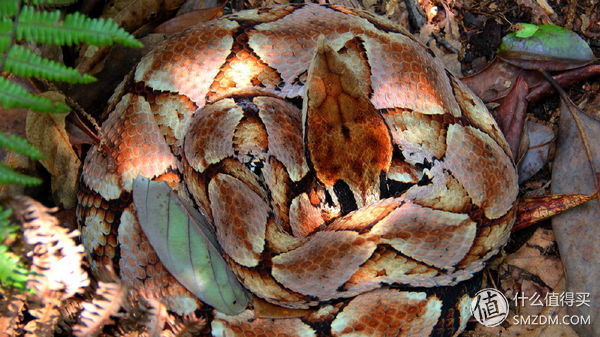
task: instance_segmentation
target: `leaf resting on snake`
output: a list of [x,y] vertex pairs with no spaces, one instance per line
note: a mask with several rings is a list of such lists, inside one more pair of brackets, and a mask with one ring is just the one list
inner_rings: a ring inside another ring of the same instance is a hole
[[215,236],[204,216],[181,200],[164,182],[151,181],[142,177],[137,177],[133,184],[133,199],[139,223],[146,236],[163,264],[176,279],[195,295],[221,312],[232,315],[242,312],[249,303],[249,297],[229,268],[219,252]]

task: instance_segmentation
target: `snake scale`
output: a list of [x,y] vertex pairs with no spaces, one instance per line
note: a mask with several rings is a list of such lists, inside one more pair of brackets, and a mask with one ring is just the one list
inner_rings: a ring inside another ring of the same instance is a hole
[[142,59],[111,98],[108,117],[102,126],[109,152],[95,145],[86,156],[78,197],[78,218],[93,270],[112,265],[132,291],[152,289],[172,312],[186,314],[204,305],[169,274],[153,250],[140,227],[132,201],[132,181],[138,176],[165,182],[181,196],[203,211],[214,228],[223,257],[245,288],[257,298],[295,313],[286,317],[261,317],[251,306],[234,317],[214,310],[208,315],[210,335],[234,337],[383,336],[451,336],[460,334],[469,318],[470,296],[478,286],[464,286],[507,241],[514,220],[518,187],[515,167],[506,141],[483,103],[436,59],[431,52],[404,29],[369,12],[337,6],[305,4],[243,11],[194,26],[172,37]]

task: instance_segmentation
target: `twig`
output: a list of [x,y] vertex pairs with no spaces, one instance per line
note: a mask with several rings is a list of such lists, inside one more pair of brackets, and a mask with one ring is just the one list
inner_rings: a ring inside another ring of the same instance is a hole
[[[66,104],[71,107],[78,116],[83,116],[92,126],[97,134],[97,135],[87,133],[88,135],[97,140],[99,148],[106,152],[108,154],[112,156],[112,151],[106,141],[106,138],[101,128],[97,123],[95,119],[80,106],[78,102],[77,102],[67,95],[62,92],[54,83],[44,80],[43,82],[49,90],[60,92],[65,98]],[[82,128],[85,133],[86,130]]]
[[[554,76],[553,77],[557,84],[562,87],[570,86],[586,79],[590,77],[600,75],[600,64],[594,64],[566,71]],[[545,95],[551,93],[553,85],[549,82],[543,82],[543,83],[533,88],[527,96],[528,101],[532,102],[541,98]]]

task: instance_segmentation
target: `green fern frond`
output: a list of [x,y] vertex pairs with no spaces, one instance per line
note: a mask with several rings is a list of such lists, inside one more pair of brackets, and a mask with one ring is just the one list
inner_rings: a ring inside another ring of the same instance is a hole
[[10,225],[9,219],[11,214],[12,214],[12,210],[8,209],[4,210],[2,206],[0,206],[0,244],[4,242],[5,240],[14,238],[14,233],[18,227]]
[[11,16],[16,14],[18,6],[18,1],[16,0],[0,0],[0,15],[3,16]]
[[25,284],[27,280],[28,271],[21,263],[19,257],[12,253],[8,251],[8,246],[4,245],[0,245],[0,285],[4,286],[11,286],[22,290],[25,288]]
[[35,147],[30,144],[24,139],[15,135],[10,135],[0,131],[0,148],[4,148],[10,151],[26,155],[32,159],[38,160],[44,158],[40,151]]
[[87,74],[82,74],[75,69],[64,65],[41,57],[25,47],[18,45],[14,45],[10,50],[5,61],[5,69],[13,74],[24,77],[37,77],[57,81],[62,81],[72,83],[89,83],[96,80],[94,77]]
[[52,101],[43,97],[31,94],[22,87],[10,81],[3,77],[0,77],[0,104],[6,108],[29,108],[41,112],[60,113],[67,112],[70,110],[68,106],[62,103]]
[[22,40],[61,45],[69,45],[77,43],[84,43],[102,46],[109,45],[115,42],[131,47],[142,47],[141,43],[110,19],[106,20],[101,18],[96,19],[90,18],[80,13],[69,14],[61,21],[61,11],[36,11],[32,6],[24,6],[20,13],[16,32],[17,40]]
[[11,168],[1,163],[0,164],[0,185],[13,184],[18,184],[28,186],[39,185],[42,181],[37,178],[28,176],[24,174],[17,172]]
[[58,6],[69,5],[74,3],[78,1],[76,0],[26,0],[25,2],[29,4],[35,5],[48,6],[46,5]]
[[0,52],[4,52],[7,49],[11,42],[12,26],[12,21],[8,18],[0,18]]
[[4,242],[5,240],[14,238],[18,227],[10,224],[9,218],[11,214],[11,210],[4,210],[0,205],[0,285],[5,286],[11,286],[24,290],[29,272],[22,264],[18,256],[9,251],[9,247]]

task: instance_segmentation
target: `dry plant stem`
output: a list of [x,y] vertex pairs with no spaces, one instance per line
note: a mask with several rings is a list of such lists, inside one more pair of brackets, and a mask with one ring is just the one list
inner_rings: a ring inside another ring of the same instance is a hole
[[[572,116],[574,120],[580,136],[590,167],[592,174],[596,177],[598,177],[598,170],[594,167],[593,154],[588,139],[587,135],[580,119],[578,113],[582,113],[580,109],[575,105],[567,94],[547,71],[541,69],[538,70],[555,89],[559,94],[561,98],[564,102],[568,111],[569,111]],[[598,179],[594,179],[594,184],[597,194],[600,190],[598,180]],[[600,207],[600,200],[597,201]]]
[[[567,87],[584,80],[590,77],[600,75],[600,64],[594,64],[578,68],[558,74],[552,77],[559,86]],[[543,82],[542,84],[534,87],[527,96],[527,101],[532,102],[540,99],[544,96],[553,92],[551,82]]]
[[489,268],[486,268],[485,270],[488,278],[493,288],[498,289],[499,289],[498,286],[495,281],[491,273]]
[[458,54],[459,52],[459,50],[458,50],[442,37],[440,34],[436,33],[432,33],[432,35],[436,41],[438,43],[448,50],[450,52],[454,54]]
[[[45,80],[44,79],[44,83],[49,90],[60,92],[65,98],[66,104],[74,110],[78,116],[83,116],[92,126],[97,134],[89,134],[91,138],[98,140],[99,144],[99,147],[107,153],[112,154],[110,148],[106,142],[106,138],[103,133],[101,127],[97,124],[96,120],[83,109],[77,102],[67,95],[65,94],[54,84]],[[87,127],[82,130],[86,131]],[[77,119],[81,121],[81,117]]]

